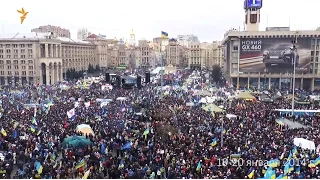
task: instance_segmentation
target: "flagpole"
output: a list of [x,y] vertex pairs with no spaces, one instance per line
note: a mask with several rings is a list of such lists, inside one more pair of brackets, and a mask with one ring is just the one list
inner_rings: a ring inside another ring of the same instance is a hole
[[222,122],[221,127],[221,148],[223,148],[223,142],[224,144],[223,140],[224,126],[224,121],[221,117]]

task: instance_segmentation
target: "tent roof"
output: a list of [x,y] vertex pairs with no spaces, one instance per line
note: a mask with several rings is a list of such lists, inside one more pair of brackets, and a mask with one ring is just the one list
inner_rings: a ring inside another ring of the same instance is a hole
[[206,110],[204,111],[218,112],[223,112],[224,110],[216,105],[214,104],[207,104],[207,105],[202,107],[202,109]]
[[242,92],[240,93],[239,93],[237,97],[243,99],[255,99],[255,97],[248,92]]

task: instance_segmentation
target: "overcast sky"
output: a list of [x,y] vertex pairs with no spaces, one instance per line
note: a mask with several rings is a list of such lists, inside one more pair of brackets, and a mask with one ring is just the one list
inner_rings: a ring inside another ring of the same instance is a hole
[[[192,34],[197,35],[202,42],[209,42],[222,39],[225,32],[232,27],[243,29],[244,14],[243,5],[243,0],[114,0],[93,0],[89,1],[77,0],[58,0],[50,1],[46,0],[42,1],[38,0],[11,0],[1,2],[0,9],[0,33],[17,33],[30,32],[31,29],[42,25],[57,25],[71,30],[72,37],[76,38],[77,29],[85,27],[91,32],[104,34],[109,38],[122,38],[129,39],[129,34],[133,28],[137,39],[151,39],[160,36],[161,30],[167,32],[170,37],[175,37],[180,34]],[[320,25],[320,21],[312,20],[317,18],[320,5],[320,0],[306,0],[302,1],[294,0],[264,0],[261,19],[260,30],[265,29],[266,25],[271,26],[291,26],[292,30],[314,29]],[[20,25],[19,15],[16,10],[23,7],[29,12],[24,24]]]

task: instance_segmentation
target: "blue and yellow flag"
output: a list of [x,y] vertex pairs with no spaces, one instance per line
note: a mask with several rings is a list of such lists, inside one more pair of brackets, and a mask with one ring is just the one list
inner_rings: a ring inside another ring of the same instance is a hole
[[83,179],[88,179],[88,178],[90,174],[90,170],[91,169],[87,170],[82,178]]
[[168,33],[163,31],[161,31],[161,38],[167,39],[168,37]]
[[273,159],[267,162],[267,164],[268,166],[274,168],[279,166],[280,165],[280,161],[277,159]]
[[196,171],[200,171],[201,169],[201,162],[199,161],[196,168]]
[[150,129],[148,127],[143,133],[144,136],[148,135],[150,133]]
[[56,160],[53,165],[54,170],[58,165],[58,162]]
[[120,168],[124,168],[124,162],[123,158],[120,162],[119,167]]
[[217,138],[216,138],[212,139],[211,147],[212,146],[213,147],[217,145]]
[[7,133],[4,129],[3,127],[1,130],[1,134],[6,137],[7,135]]
[[255,171],[253,167],[252,166],[249,170],[248,174],[248,178],[252,179],[254,176]]
[[78,169],[84,166],[85,164],[85,160],[83,159],[76,165],[75,169]]
[[36,130],[34,126],[32,125],[31,124],[30,130],[33,134]]
[[43,167],[40,162],[36,162],[35,167],[36,165],[36,169],[39,175],[40,173],[41,175],[43,168]]
[[32,117],[32,121],[31,119],[32,124],[36,125],[37,127],[38,124],[35,117]]
[[267,169],[265,176],[265,178],[270,179],[276,179],[276,174],[275,169],[274,171],[271,167]]
[[299,175],[300,173],[301,168],[302,167],[298,166],[295,171],[295,173]]

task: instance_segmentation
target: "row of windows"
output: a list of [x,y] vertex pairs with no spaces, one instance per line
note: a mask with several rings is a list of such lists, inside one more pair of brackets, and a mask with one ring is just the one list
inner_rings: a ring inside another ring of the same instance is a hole
[[13,58],[14,59],[25,59],[26,57],[31,58],[33,58],[33,55],[31,54],[26,55],[28,56],[24,55],[19,55],[21,56],[15,55],[9,55],[3,56],[5,55],[0,55],[0,59],[5,59],[3,58],[9,59]]
[[[5,50],[0,49],[0,54],[3,54],[5,52],[8,54],[10,54],[12,52],[11,49],[7,49],[4,51]],[[19,50],[15,49],[13,51],[14,54],[18,54],[19,52]],[[22,49],[21,48],[20,53],[26,53],[26,49]],[[33,50],[31,49],[27,49],[28,54],[29,53],[33,53]]]
[[20,47],[21,48],[26,48],[24,47],[32,48],[32,44],[0,44],[0,48],[4,48],[2,47],[8,48],[12,48],[10,47],[16,48]]
[[[26,64],[26,60],[20,60],[20,64]],[[19,64],[19,61],[17,60],[13,60],[13,64]],[[28,64],[33,64],[33,60],[27,60]],[[6,60],[6,64],[11,64],[12,61],[10,60]],[[0,64],[4,64],[4,60],[0,60]]]
[[[5,71],[0,71],[0,75],[7,75],[12,76],[12,75],[17,76],[21,75],[19,73],[19,71],[13,71],[15,72],[9,71],[8,70],[6,74]],[[27,71],[22,71],[21,74],[22,76],[26,76],[27,74]],[[34,75],[34,71],[28,71],[29,74],[28,75],[33,76]]]
[[[15,70],[19,70],[19,66],[15,65],[13,66]],[[12,66],[10,64],[9,66],[5,66],[8,67],[6,68],[10,70],[11,68],[12,70]],[[0,65],[0,69],[5,69],[5,67],[4,65]],[[33,66],[28,66],[29,71],[30,70],[33,70]],[[24,70],[26,69],[26,66],[21,66],[21,69]]]

